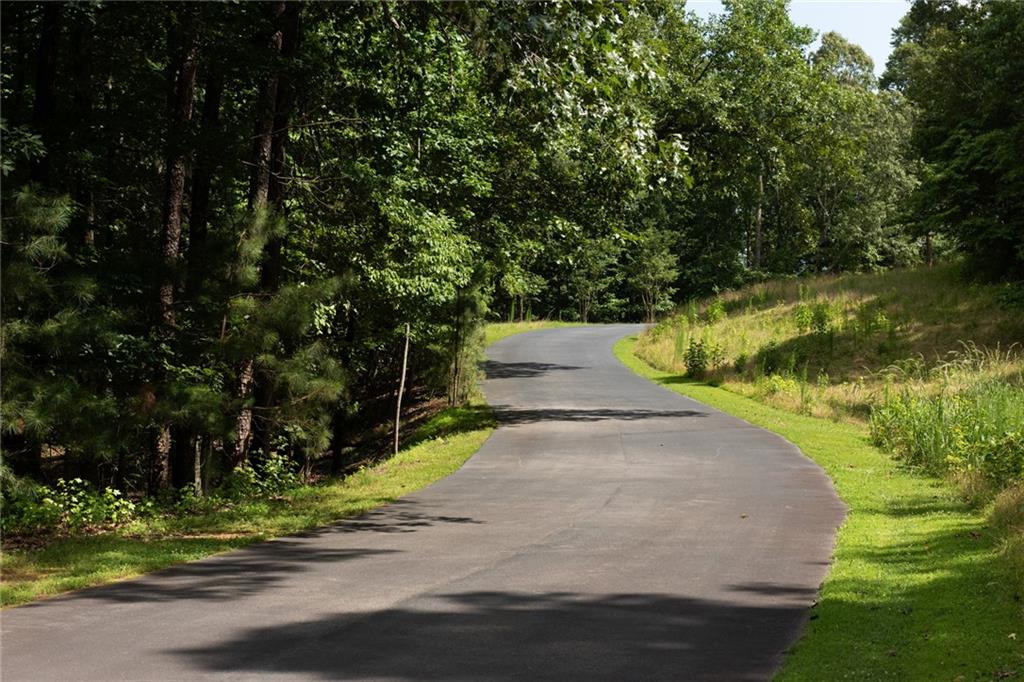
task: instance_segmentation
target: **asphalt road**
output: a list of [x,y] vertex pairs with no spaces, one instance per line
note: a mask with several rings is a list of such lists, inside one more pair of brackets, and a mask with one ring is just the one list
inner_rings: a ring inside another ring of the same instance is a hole
[[1,612],[3,682],[23,680],[308,679],[433,680],[546,679],[550,680],[761,679],[769,677],[801,630],[827,568],[842,506],[823,472],[783,439],[653,385],[621,366],[611,354],[611,344],[637,326],[605,326],[538,331],[505,339],[490,348],[485,391],[503,424],[460,472],[358,519],[112,585]]

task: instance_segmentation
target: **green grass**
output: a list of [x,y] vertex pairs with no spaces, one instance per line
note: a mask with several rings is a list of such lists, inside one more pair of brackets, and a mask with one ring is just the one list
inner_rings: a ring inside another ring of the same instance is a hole
[[[396,456],[371,467],[364,468],[343,479],[319,485],[299,487],[278,499],[245,501],[197,514],[167,514],[138,520],[111,532],[50,540],[35,549],[5,549],[0,557],[0,607],[19,604],[77,589],[125,579],[182,562],[191,561],[264,540],[325,525],[379,507],[455,472],[483,443],[495,428],[492,416],[486,405],[479,404],[443,410],[418,428],[404,449]],[[487,343],[518,333],[564,324],[539,322],[489,325],[486,331]]]
[[485,344],[488,346],[502,339],[515,334],[541,329],[581,326],[581,323],[540,320],[527,322],[499,323],[491,323],[486,326],[485,331]]
[[689,381],[676,374],[655,369],[634,355],[636,337],[621,340],[615,347],[616,356],[633,371],[666,387],[777,433],[796,445],[826,471],[851,512],[839,532],[832,566],[802,639],[790,651],[777,679],[784,680],[965,680],[1024,679],[1024,613],[1019,592],[1020,578],[1000,553],[1003,543],[999,530],[988,525],[982,512],[967,505],[954,485],[909,471],[869,443],[865,427],[794,414],[709,385]]

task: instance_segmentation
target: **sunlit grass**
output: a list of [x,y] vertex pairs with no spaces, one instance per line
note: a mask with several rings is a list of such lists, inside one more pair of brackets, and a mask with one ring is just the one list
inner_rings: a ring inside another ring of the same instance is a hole
[[[970,369],[970,378],[1007,378],[1017,380],[1024,374],[1024,314],[998,305],[999,287],[966,284],[958,278],[955,266],[774,281],[752,286],[701,302],[662,323],[640,339],[637,354],[655,367],[678,373],[685,372],[685,350],[691,338],[707,340],[720,349],[720,364],[711,368],[709,379],[729,390],[787,410],[849,423],[866,424],[871,408],[893,382],[912,382],[914,390],[923,394],[936,393],[949,381],[948,373],[929,372],[958,356],[983,356],[985,361]],[[829,330],[821,334],[800,325],[801,305],[806,311],[818,305],[827,310]],[[766,383],[765,374],[786,374],[797,381],[784,385]],[[708,312],[713,305],[725,314],[709,321]]]
[[[782,680],[984,680],[1019,677],[1024,669],[1024,616],[1019,572],[1024,565],[1024,547],[1007,545],[1005,530],[968,505],[955,487],[940,479],[917,475],[869,444],[866,429],[856,424],[840,424],[786,411],[650,366],[635,355],[636,338],[625,338],[616,345],[615,354],[634,371],[666,387],[784,436],[825,469],[850,511],[838,534],[833,563],[804,635],[789,653],[778,677]],[[1024,494],[1000,500],[1003,524],[1022,524]]]
[[495,323],[491,323],[486,326],[485,331],[485,342],[488,346],[506,337],[520,333],[541,329],[581,326],[581,323],[543,320],[529,321],[531,322]]

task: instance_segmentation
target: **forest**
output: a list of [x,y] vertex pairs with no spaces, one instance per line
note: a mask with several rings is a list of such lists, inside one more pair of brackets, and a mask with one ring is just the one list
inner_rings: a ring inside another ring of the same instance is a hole
[[384,2],[187,3],[31,2],[2,4],[2,468],[5,532],[57,523],[28,503],[19,517],[17,503],[72,478],[114,496],[165,500],[298,470],[305,477],[341,472],[362,455],[370,432],[393,418],[408,324],[411,405],[434,397],[461,406],[474,391],[486,322],[548,319],[568,322],[653,321],[691,300],[780,277],[871,271],[957,260],[966,279],[1004,283],[1008,302],[1023,304],[1024,226],[1024,2],[914,0],[893,37],[894,52],[880,80],[866,52],[834,32],[820,36],[790,21],[785,0],[727,0],[725,13],[701,20],[676,1],[564,3]]

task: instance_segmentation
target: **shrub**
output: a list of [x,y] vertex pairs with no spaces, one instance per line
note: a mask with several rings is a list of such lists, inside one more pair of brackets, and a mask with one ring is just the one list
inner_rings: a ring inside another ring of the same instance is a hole
[[813,332],[818,335],[824,335],[833,331],[835,324],[833,308],[829,302],[825,301],[816,303],[812,306],[810,327]]
[[856,318],[857,330],[865,336],[869,336],[876,333],[889,331],[891,327],[891,323],[884,311],[877,303],[869,302],[858,307],[856,314]]
[[35,532],[59,530],[76,533],[90,526],[125,523],[135,517],[137,509],[135,503],[128,499],[118,490],[108,487],[98,491],[80,478],[66,480],[61,477],[53,488],[40,485],[24,488],[18,493],[8,490],[4,493],[3,532]]
[[811,330],[813,318],[813,310],[811,304],[804,302],[799,302],[795,309],[795,318],[798,331],[805,333]]
[[736,358],[734,362],[734,370],[738,373],[742,373],[746,367],[749,361],[749,357],[747,353],[741,352]]
[[726,315],[724,303],[721,299],[714,299],[708,306],[705,311],[705,316],[706,322],[710,325],[722,320]]
[[262,496],[278,496],[301,484],[301,480],[295,464],[284,456],[277,453],[271,453],[260,464],[258,469],[248,462],[241,464],[228,474],[218,489],[217,494],[231,500],[239,500]]
[[686,350],[684,359],[687,373],[691,378],[702,378],[706,373],[709,363],[708,345],[701,339],[691,338],[690,342]]
[[1021,481],[1024,476],[1024,386],[997,379],[981,379],[955,392],[948,387],[937,395],[923,396],[908,388],[897,391],[887,391],[879,405],[872,410],[870,422],[873,441],[908,462],[936,473],[945,472],[983,477],[995,490]]
[[791,394],[796,393],[799,389],[799,385],[795,379],[782,376],[778,374],[771,374],[760,381],[760,388],[766,395],[787,394]]

